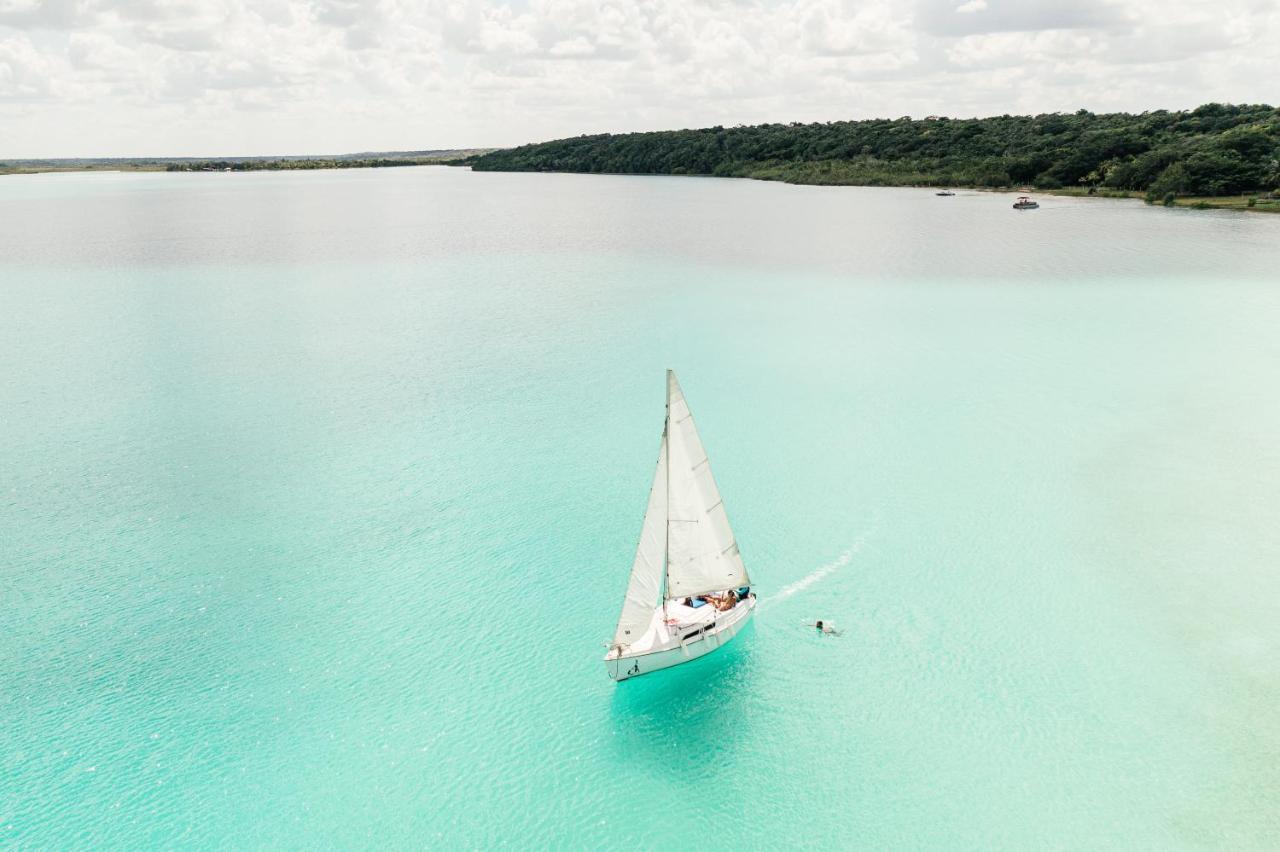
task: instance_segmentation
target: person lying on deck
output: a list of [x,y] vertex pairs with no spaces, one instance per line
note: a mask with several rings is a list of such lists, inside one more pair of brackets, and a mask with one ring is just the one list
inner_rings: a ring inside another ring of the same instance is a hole
[[706,595],[700,596],[700,599],[712,605],[719,611],[726,611],[730,610],[737,604],[738,600],[737,593],[732,590],[723,595]]

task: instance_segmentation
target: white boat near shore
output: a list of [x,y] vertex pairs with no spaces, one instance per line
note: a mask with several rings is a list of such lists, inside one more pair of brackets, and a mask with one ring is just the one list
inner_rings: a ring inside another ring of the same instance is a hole
[[618,681],[681,664],[713,652],[731,640],[748,623],[757,602],[693,418],[673,370],[667,370],[667,413],[656,468],[637,550],[617,627],[604,660],[609,677]]

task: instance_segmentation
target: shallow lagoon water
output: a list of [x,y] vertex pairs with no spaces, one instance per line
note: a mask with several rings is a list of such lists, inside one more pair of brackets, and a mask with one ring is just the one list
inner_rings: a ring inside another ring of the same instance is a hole
[[[1041,210],[1015,214],[1008,195],[900,189],[812,188],[730,180],[482,174],[440,167],[323,173],[50,175],[0,179],[0,842],[23,847],[406,847],[997,848],[1272,847],[1280,844],[1280,400],[1280,217],[1151,208],[1132,201],[1043,198]],[[680,371],[762,602],[753,629],[707,660],[615,687],[599,662],[621,602],[659,438],[665,367]],[[803,624],[830,618],[846,633],[824,639]]]

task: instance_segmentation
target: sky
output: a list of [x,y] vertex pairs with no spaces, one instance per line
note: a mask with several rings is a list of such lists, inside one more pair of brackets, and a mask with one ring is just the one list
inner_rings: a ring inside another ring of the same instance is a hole
[[504,146],[589,133],[781,122],[934,115],[965,116],[1087,110],[1098,112],[1188,108],[1210,101],[1280,104],[1280,0],[625,0],[0,0],[0,157],[269,155]]

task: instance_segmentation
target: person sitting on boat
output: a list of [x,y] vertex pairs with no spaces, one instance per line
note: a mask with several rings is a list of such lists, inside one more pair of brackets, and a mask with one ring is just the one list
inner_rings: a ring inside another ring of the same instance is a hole
[[706,601],[711,604],[719,611],[727,611],[732,609],[737,603],[737,593],[731,590],[721,595],[711,595],[705,596]]

